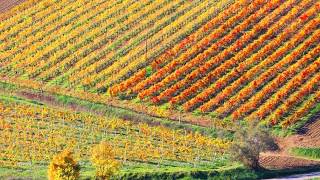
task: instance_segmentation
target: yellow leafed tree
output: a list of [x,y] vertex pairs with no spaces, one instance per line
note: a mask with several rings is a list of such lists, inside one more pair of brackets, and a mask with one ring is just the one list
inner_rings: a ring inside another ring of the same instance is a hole
[[53,157],[53,159],[50,164],[49,167],[48,172],[48,176],[49,180],[75,180],[79,179],[80,166],[78,164],[74,159],[72,156],[72,152],[68,150],[66,150]]
[[115,153],[111,145],[104,141],[99,144],[93,147],[92,152],[92,157],[91,159],[93,164],[96,168],[96,178],[99,179],[108,179],[118,171],[120,167],[120,163],[115,159]]

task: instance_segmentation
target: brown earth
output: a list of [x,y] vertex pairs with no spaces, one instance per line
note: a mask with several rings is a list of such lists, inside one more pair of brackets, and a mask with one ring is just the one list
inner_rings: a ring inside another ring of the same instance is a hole
[[293,135],[288,137],[282,138],[277,138],[276,141],[279,147],[279,150],[275,152],[268,152],[261,154],[260,164],[264,167],[270,169],[276,169],[293,168],[313,166],[320,166],[320,161],[310,160],[305,159],[297,157],[290,155],[290,149],[296,147],[308,147],[312,148],[316,147],[320,147],[320,113],[315,116],[304,126],[298,131],[297,135]]
[[26,0],[0,0],[0,13],[1,13],[5,12],[9,10],[15,6],[25,1]]
[[319,161],[307,160],[291,156],[277,155],[273,154],[269,154],[269,155],[262,156],[260,162],[263,166],[264,168],[271,169],[286,169],[303,167],[314,166],[319,165],[320,163]]

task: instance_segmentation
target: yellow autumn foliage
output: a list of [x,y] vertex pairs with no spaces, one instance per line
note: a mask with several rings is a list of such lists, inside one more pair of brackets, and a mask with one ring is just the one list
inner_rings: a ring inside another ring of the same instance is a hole
[[108,179],[118,171],[120,167],[120,163],[115,159],[116,156],[114,151],[111,146],[106,141],[105,143],[104,141],[99,144],[93,147],[92,151],[92,155],[91,160],[93,164],[96,168],[96,178],[99,179]]
[[72,155],[72,152],[68,150],[66,150],[53,157],[48,169],[48,176],[49,180],[75,180],[79,179],[80,166],[78,164],[74,159]]

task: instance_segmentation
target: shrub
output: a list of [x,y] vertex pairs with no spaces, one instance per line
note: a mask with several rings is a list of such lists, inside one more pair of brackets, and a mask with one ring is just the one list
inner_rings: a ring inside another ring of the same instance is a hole
[[53,159],[50,164],[48,170],[48,176],[49,180],[74,180],[79,179],[79,175],[80,167],[77,162],[76,162],[72,156],[72,152],[68,150],[66,150],[53,157]]
[[96,168],[96,175],[97,179],[108,179],[118,171],[120,167],[120,163],[115,159],[115,153],[110,145],[106,142],[101,142],[101,143],[93,147],[92,152],[92,157],[91,159],[93,164]]
[[275,150],[278,148],[273,138],[266,127],[260,126],[257,121],[252,121],[245,125],[239,126],[235,133],[234,137],[234,141],[231,147],[231,153],[233,160],[239,161],[243,163],[247,167],[257,170],[262,168],[259,163],[260,153],[266,151],[271,150]]

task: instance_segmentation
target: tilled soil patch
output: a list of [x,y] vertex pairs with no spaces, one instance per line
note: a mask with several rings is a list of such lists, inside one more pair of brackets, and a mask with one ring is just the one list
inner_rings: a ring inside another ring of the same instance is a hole
[[320,161],[317,161],[302,159],[290,156],[286,156],[270,155],[262,155],[260,159],[260,163],[264,168],[271,169],[286,169],[297,168],[315,166],[320,166]]

